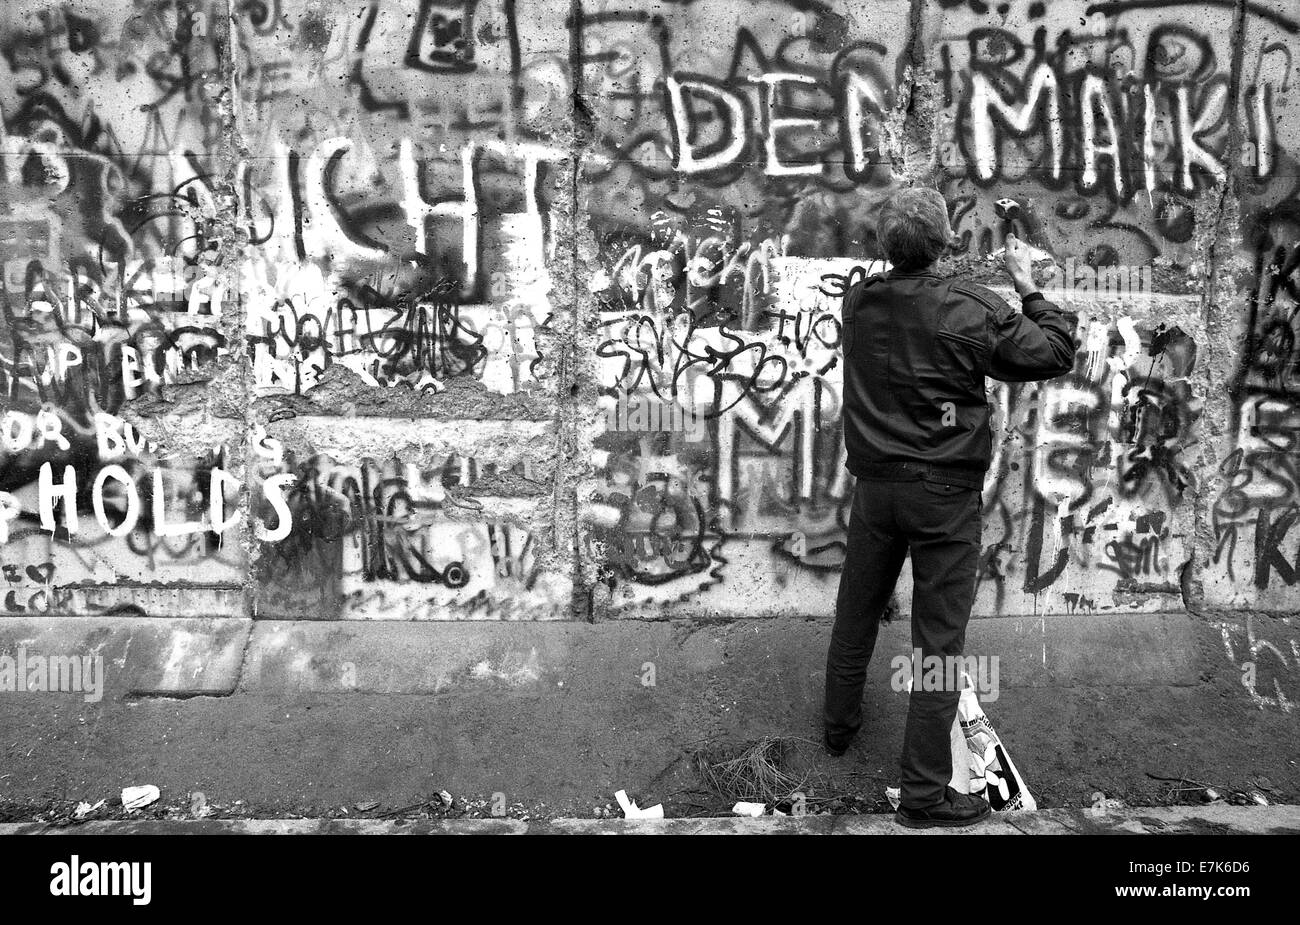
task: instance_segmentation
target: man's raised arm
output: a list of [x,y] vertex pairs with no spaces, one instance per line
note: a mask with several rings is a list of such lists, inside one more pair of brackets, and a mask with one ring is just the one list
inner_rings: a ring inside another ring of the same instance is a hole
[[1029,267],[1030,263],[1028,248],[1014,236],[1008,236],[1006,250],[1006,267],[1022,300],[1022,312],[1017,312],[1008,305],[990,318],[992,346],[987,376],[1002,381],[1030,381],[1050,379],[1071,372],[1074,362],[1077,318],[1046,299],[1035,287]]

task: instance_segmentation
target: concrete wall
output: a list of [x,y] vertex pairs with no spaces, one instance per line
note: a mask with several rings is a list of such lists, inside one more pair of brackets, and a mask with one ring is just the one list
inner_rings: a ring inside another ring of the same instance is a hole
[[5,613],[385,620],[570,620],[831,613],[850,495],[839,427],[839,292],[881,260],[869,232],[879,203],[900,184],[938,185],[965,244],[955,266],[988,281],[1004,231],[992,204],[1011,195],[1025,206],[1019,232],[1070,270],[1064,301],[1081,316],[1075,374],[1040,386],[991,384],[997,454],[988,478],[978,616],[1091,615],[1193,609],[1294,611],[1299,562],[1295,316],[1300,297],[1299,78],[1292,69],[1300,17],[1293,0],[1185,4],[841,0],[626,2],[591,0],[67,0],[11,0],[0,7],[0,300],[0,475]]

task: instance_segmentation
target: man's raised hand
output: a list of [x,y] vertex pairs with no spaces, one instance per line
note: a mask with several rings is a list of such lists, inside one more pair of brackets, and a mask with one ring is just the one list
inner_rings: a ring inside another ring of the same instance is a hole
[[1032,277],[1031,267],[1032,261],[1032,252],[1030,247],[1021,241],[1013,234],[1007,234],[1004,257],[1004,266],[1018,293],[1022,296],[1034,291],[1036,287]]

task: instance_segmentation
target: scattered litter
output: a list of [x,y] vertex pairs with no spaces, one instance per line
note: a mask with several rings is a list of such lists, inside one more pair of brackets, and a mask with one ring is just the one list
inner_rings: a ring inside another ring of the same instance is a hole
[[442,789],[439,794],[440,799],[445,807],[451,808],[454,802],[454,798],[450,792]]
[[151,785],[138,785],[124,788],[121,793],[121,800],[124,809],[129,811],[145,807],[159,800],[160,794],[158,787]]
[[207,804],[206,795],[202,792],[197,791],[190,794],[189,812],[192,818],[204,818],[213,814],[213,809]]
[[644,809],[639,808],[635,802],[630,800],[625,791],[621,790],[614,794],[624,814],[624,818],[631,819],[664,819],[664,813],[662,804],[657,804],[651,807]]
[[885,790],[886,798],[894,811],[899,809],[901,798],[901,787],[887,787]]
[[788,814],[776,808],[773,808],[772,815],[775,816],[785,817],[789,815]]
[[739,801],[733,806],[731,811],[735,814],[744,816],[755,817],[763,816],[766,811],[766,805],[762,803]]
[[1257,805],[1264,806],[1271,805],[1264,795],[1257,791],[1251,791],[1249,794],[1250,799]]
[[[1145,775],[1151,779],[1182,785],[1170,787],[1165,794],[1166,798],[1172,801],[1179,801],[1186,798],[1195,799],[1207,804],[1217,803],[1225,801],[1224,792],[1227,788],[1218,788],[1204,782],[1184,777],[1158,775],[1148,771]],[[1230,792],[1226,801],[1240,805],[1250,805],[1253,799],[1240,791]]]
[[370,800],[372,801],[366,801],[355,804],[355,809],[362,812],[366,812],[374,809],[379,805],[379,801]]
[[102,799],[93,805],[85,801],[79,802],[74,812],[75,818],[81,819],[95,812],[105,805],[105,800]]

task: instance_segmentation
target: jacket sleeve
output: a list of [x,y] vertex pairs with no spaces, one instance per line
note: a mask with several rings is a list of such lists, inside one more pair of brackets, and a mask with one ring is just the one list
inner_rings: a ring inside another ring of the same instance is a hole
[[852,354],[855,342],[856,325],[854,316],[861,286],[860,282],[850,287],[844,295],[841,305],[841,347],[842,355],[846,358]]
[[991,343],[987,376],[1001,381],[1020,382],[1050,379],[1070,372],[1074,365],[1077,316],[1064,311],[1035,291],[1024,298],[1022,312],[1017,312],[1003,300],[997,299],[1001,306],[989,312],[989,331]]

